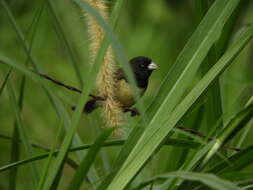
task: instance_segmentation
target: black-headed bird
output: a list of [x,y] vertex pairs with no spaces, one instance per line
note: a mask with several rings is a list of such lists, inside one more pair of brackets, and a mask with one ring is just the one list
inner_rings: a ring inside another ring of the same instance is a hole
[[[133,58],[129,61],[130,67],[133,73],[136,83],[137,87],[140,91],[140,96],[142,96],[146,90],[148,86],[149,78],[153,71],[157,69],[158,67],[150,58],[143,56],[139,56]],[[116,80],[116,89],[117,89],[115,93],[116,100],[119,101],[123,108],[130,108],[131,106],[135,104],[135,100],[131,85],[130,84],[126,78],[124,73],[122,69],[119,68],[115,74]],[[100,106],[99,102],[98,101],[100,100],[90,99],[86,104],[84,108],[84,112],[86,113],[90,113],[95,109]]]

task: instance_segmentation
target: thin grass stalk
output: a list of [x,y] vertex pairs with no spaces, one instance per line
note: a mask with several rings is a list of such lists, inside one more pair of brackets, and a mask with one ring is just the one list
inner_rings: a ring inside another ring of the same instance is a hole
[[80,71],[80,66],[78,65],[78,61],[76,60],[76,56],[75,56],[65,32],[59,17],[56,12],[54,5],[51,0],[46,0],[45,3],[46,1],[47,8],[50,14],[53,19],[55,25],[55,29],[57,34],[57,36],[63,43],[66,49],[66,51],[69,56],[69,58],[73,68],[74,68],[75,73],[80,87],[83,88],[84,84],[83,85],[83,80],[82,75]]
[[[25,52],[26,53],[30,63],[31,63],[31,65],[36,72],[38,72],[40,69],[39,65],[36,59],[30,53],[30,47],[25,38],[24,34],[19,26],[16,21],[13,14],[5,0],[1,0],[1,2],[6,12],[12,26],[18,38],[22,45]],[[48,89],[43,87],[43,89],[53,107],[58,117],[59,118],[63,118],[64,120],[64,125],[66,129],[68,129],[70,125],[70,118],[67,112],[63,106],[60,100]],[[83,143],[80,142],[82,142],[78,134],[75,134],[73,144],[77,146]],[[80,151],[77,156],[81,159],[83,157]]]
[[[15,113],[16,120],[19,131],[20,134],[23,142],[24,142],[24,146],[25,150],[27,156],[32,156],[33,154],[32,148],[30,142],[29,144],[29,139],[25,130],[21,117],[19,108],[18,103],[16,100],[15,96],[14,91],[10,83],[7,84],[7,85],[9,97],[10,98],[11,106],[12,106]],[[34,188],[36,187],[38,179],[38,172],[34,164],[32,162],[31,166],[31,170],[32,180]]]
[[10,68],[6,75],[1,85],[0,90],[0,98],[4,90],[9,79],[10,75],[12,71],[12,67],[11,70]]
[[37,190],[42,190],[48,174],[50,166],[51,163],[52,165],[53,159],[53,155],[56,149],[57,142],[59,138],[62,131],[63,122],[61,121],[60,120],[60,124],[57,130],[56,136],[55,138],[55,142],[51,149],[47,158],[47,160],[46,164],[42,173],[42,175],[39,182]]
[[[11,154],[11,158],[10,162],[14,162],[18,160],[19,158],[19,154],[20,150],[19,145],[19,132],[16,119],[14,125],[13,129],[12,148]],[[31,37],[30,48],[30,54],[31,52],[32,46],[37,27],[38,24],[43,10],[43,5],[36,13],[34,17],[30,28],[28,31],[32,30],[32,39]],[[20,110],[21,114],[22,113],[23,103],[24,98],[25,84],[26,80],[25,76],[22,76],[21,81],[21,83],[19,93],[18,103]],[[15,190],[16,188],[16,180],[18,168],[14,168],[10,171],[9,188],[11,190]],[[27,67],[29,62],[29,58],[27,56],[27,62],[26,60],[25,66]],[[33,24],[34,26],[34,30],[31,29],[33,29]]]

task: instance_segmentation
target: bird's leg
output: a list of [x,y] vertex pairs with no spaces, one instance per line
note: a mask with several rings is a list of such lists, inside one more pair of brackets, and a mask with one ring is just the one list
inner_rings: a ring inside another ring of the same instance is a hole
[[135,108],[124,107],[123,110],[123,112],[130,112],[131,113],[131,117],[138,116],[136,115],[140,115],[139,111]]

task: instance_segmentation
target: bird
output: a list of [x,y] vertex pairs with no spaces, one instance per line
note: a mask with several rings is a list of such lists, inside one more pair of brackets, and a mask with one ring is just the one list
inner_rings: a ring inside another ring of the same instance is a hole
[[[158,68],[158,65],[154,62],[153,62],[151,58],[144,56],[138,56],[133,58],[132,57],[129,62],[131,70],[133,73],[136,84],[137,89],[139,89],[140,96],[142,96],[146,90],[148,86],[150,76],[151,76],[152,72]],[[131,85],[127,79],[125,74],[123,70],[120,68],[115,72],[116,86],[115,97],[118,102],[125,108],[129,108],[135,104],[135,100]],[[93,98],[86,103],[84,107],[84,113],[88,114],[90,113],[97,108],[100,107],[99,100],[97,100]],[[131,112],[133,117],[137,113],[130,111]]]

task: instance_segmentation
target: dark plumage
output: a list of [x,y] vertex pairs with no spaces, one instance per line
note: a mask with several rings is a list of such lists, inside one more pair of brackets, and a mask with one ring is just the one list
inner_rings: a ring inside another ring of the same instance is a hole
[[[142,56],[137,56],[139,57],[132,58],[129,62],[135,78],[137,86],[140,91],[140,95],[142,96],[148,86],[149,77],[153,71],[154,70],[158,68],[158,67],[150,58]],[[120,69],[116,72],[117,88],[118,89],[115,93],[117,100],[121,103],[123,107],[128,108],[135,104],[134,95],[133,97],[132,89],[126,78],[124,73],[122,69]],[[100,105],[99,104],[96,100],[92,99],[86,103],[84,110],[85,113],[90,113],[96,108]]]

